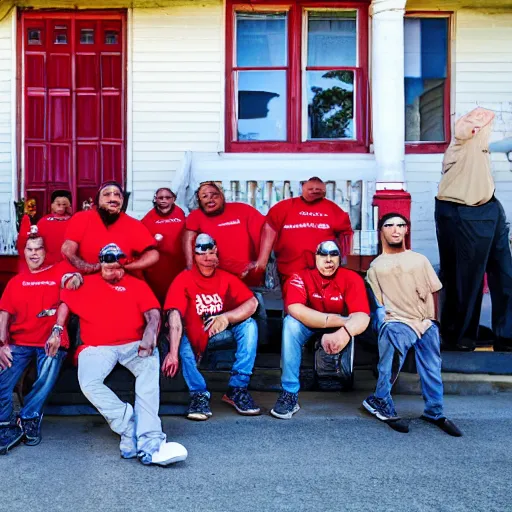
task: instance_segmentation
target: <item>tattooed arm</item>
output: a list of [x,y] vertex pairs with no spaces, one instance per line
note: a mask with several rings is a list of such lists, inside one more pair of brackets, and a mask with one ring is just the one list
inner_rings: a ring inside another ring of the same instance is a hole
[[168,377],[174,377],[178,371],[179,365],[179,361],[178,357],[180,344],[183,331],[183,326],[181,316],[178,310],[172,309],[168,312],[169,334],[169,352],[164,361],[162,367],[162,372]]
[[146,321],[146,325],[141,343],[139,345],[138,353],[140,357],[147,357],[152,355],[157,342],[157,338],[160,327],[161,317],[159,309],[151,309],[143,313]]
[[66,240],[63,244],[61,250],[62,254],[69,262],[72,265],[82,274],[90,274],[95,273],[100,271],[101,267],[99,263],[92,264],[88,263],[81,259],[78,255],[78,243],[70,240]]

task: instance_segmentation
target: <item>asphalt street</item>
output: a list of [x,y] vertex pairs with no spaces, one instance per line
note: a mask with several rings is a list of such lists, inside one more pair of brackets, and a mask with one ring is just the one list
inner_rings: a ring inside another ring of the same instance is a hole
[[[117,439],[100,416],[45,417],[42,445],[35,447],[19,446],[8,455],[0,458],[2,481],[0,511],[63,511],[70,512],[95,511],[268,511],[512,511],[512,394],[481,396],[446,396],[446,413],[466,434],[461,438],[452,438],[436,428],[417,419],[423,410],[420,396],[398,396],[395,403],[401,416],[412,418],[410,434],[399,434],[370,416],[360,408],[362,393],[302,393],[300,401],[303,409],[290,421],[277,420],[267,414],[254,418],[240,417],[216,396],[213,405],[213,417],[205,423],[191,422],[182,417],[165,416],[163,422],[168,438],[183,443],[189,451],[188,461],[166,468],[142,466],[137,460],[120,460]],[[272,393],[254,393],[257,402],[269,409],[277,396]]]

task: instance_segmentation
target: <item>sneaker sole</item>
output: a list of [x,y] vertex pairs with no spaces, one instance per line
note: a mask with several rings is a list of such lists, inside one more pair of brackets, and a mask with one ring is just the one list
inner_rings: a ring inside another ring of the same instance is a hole
[[232,400],[226,395],[222,396],[222,401],[234,407],[239,414],[245,416],[254,416],[261,415],[261,408],[248,410],[243,410],[238,407],[233,400]]
[[198,413],[190,413],[192,414],[187,414],[187,419],[194,421],[205,421],[209,419],[212,415],[212,413],[208,414]]
[[181,455],[172,458],[165,461],[159,462],[151,462],[150,465],[155,465],[163,467],[180,462],[184,461],[187,459],[187,455]]
[[1,447],[0,450],[0,455],[5,455],[9,452],[8,451],[20,444],[24,436],[24,433],[21,433],[19,437],[12,441],[9,445]]
[[293,409],[293,410],[285,414],[282,414],[278,413],[273,409],[270,410],[271,415],[279,419],[287,420],[291,419],[294,414],[300,410],[300,407],[298,403]]
[[23,441],[26,446],[31,446],[31,447],[39,445],[41,443],[42,439],[41,437],[37,438],[25,438]]
[[381,421],[387,423],[390,421],[395,421],[400,419],[399,417],[395,418],[389,418],[381,414],[378,410],[373,407],[365,400],[363,402],[363,406],[364,406],[366,410],[376,417]]

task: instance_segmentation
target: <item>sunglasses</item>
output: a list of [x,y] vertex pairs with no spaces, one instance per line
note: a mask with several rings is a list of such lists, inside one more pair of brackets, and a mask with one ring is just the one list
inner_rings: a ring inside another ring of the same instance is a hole
[[107,253],[99,258],[100,263],[104,263],[109,264],[118,262],[124,258],[125,258],[125,254],[117,254]]
[[211,243],[208,243],[204,244],[196,244],[195,247],[196,252],[205,252],[209,250],[213,250],[215,247],[215,245]]
[[328,256],[328,255],[332,257],[336,256],[340,256],[340,252],[337,250],[325,250],[321,249],[317,251],[316,254],[322,256]]
[[399,228],[403,228],[407,227],[407,224],[405,223],[399,223],[395,224],[391,223],[387,223],[382,226],[385,228],[390,228],[395,226]]

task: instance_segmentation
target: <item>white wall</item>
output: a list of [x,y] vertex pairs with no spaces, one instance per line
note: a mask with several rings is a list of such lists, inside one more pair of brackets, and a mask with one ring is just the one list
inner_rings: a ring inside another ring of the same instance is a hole
[[[454,76],[452,87],[455,94],[454,120],[479,105],[496,111],[492,141],[512,136],[512,11],[491,14],[478,10],[461,10],[456,12]],[[442,155],[406,155],[406,177],[408,189],[412,196],[412,240],[413,248],[427,255],[432,262],[437,263],[439,259],[437,249],[434,219],[434,200],[441,175]],[[509,220],[512,219],[512,167],[503,154],[493,154],[492,159],[494,176],[496,181],[496,194],[503,204]]]
[[133,79],[132,111],[133,127],[132,152],[133,171],[132,180],[134,193],[133,207],[137,215],[148,210],[155,189],[159,186],[170,185],[185,151],[217,153],[221,148],[223,128],[224,98],[223,86],[224,60],[224,8],[221,0],[203,0],[199,3],[184,0],[176,1],[176,5],[162,9],[134,9],[131,26]]

